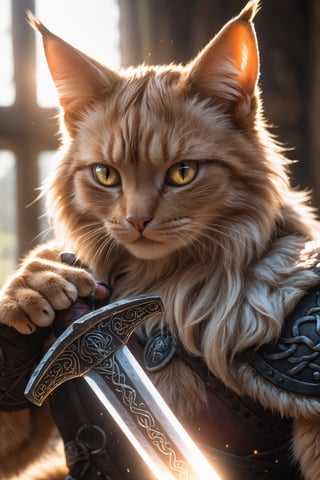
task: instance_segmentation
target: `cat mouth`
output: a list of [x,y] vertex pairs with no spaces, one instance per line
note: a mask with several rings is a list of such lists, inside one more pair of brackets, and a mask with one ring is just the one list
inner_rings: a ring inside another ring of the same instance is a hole
[[150,239],[142,235],[135,240],[131,242],[126,244],[127,249],[132,253],[135,257],[148,260],[153,260],[165,257],[170,253],[169,249],[167,244],[157,239]]
[[141,234],[139,238],[138,238],[134,241],[131,243],[136,244],[146,245],[158,244],[163,243],[158,239],[152,239],[148,238],[142,234]]

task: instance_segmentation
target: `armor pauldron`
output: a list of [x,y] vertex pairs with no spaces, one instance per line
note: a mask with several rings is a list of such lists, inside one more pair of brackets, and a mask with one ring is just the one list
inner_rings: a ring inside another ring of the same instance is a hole
[[309,396],[320,396],[320,286],[315,286],[303,296],[293,311],[286,319],[280,336],[275,342],[264,345],[257,350],[251,349],[244,353],[244,357],[259,373],[262,377],[283,390]]

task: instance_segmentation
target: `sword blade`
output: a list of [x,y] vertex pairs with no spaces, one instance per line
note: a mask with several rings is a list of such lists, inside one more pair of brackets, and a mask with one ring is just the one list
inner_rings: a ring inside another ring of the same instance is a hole
[[220,478],[178,420],[127,347],[123,347],[93,370],[83,376],[106,410],[111,414],[115,421],[146,464],[157,480],[219,480]]
[[72,323],[59,337],[46,353],[32,374],[25,391],[26,398],[40,406],[53,390],[66,381],[78,377],[84,378],[107,411],[112,415],[119,427],[142,458],[156,480],[216,480],[220,478],[188,435],[125,344],[136,327],[163,311],[163,307],[160,297],[153,295],[144,295],[134,298],[122,300],[89,313]]

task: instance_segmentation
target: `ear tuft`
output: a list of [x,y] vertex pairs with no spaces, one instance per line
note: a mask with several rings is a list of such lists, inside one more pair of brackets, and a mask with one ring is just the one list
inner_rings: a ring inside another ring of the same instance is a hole
[[242,19],[243,21],[252,22],[255,16],[258,12],[260,9],[260,0],[250,0],[243,9],[238,16],[238,19]]
[[29,24],[34,30],[39,31],[42,35],[51,33],[49,31],[35,15],[30,10],[26,10],[26,14],[27,20]]

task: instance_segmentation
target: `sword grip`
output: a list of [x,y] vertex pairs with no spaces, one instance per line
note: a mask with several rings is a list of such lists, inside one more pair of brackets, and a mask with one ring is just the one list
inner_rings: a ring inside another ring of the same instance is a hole
[[93,310],[93,306],[90,305],[91,298],[78,297],[73,305],[67,309],[56,312],[55,319],[52,327],[55,334],[58,336],[69,327],[72,323]]

